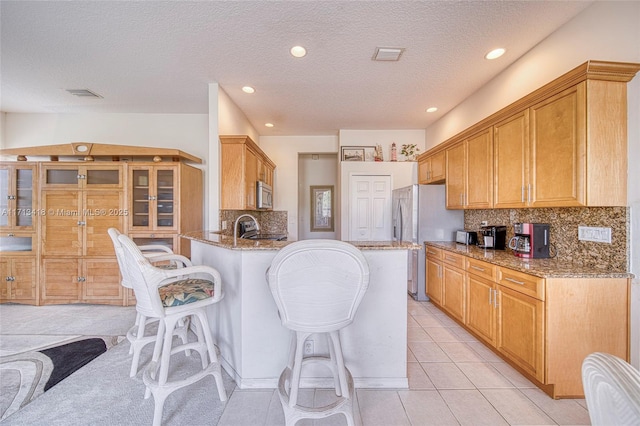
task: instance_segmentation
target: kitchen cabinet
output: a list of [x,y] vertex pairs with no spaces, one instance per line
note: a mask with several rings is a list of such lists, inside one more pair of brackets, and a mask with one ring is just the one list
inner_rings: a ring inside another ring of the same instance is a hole
[[464,324],[478,336],[491,345],[495,345],[496,339],[496,323],[497,317],[495,308],[497,304],[496,297],[495,282],[495,266],[484,262],[473,259],[466,259],[466,307]]
[[45,284],[41,288],[41,300],[43,304],[75,303],[80,302],[122,305],[124,296],[124,289],[120,284],[119,268],[115,258],[83,258],[49,257],[42,259],[41,272]]
[[34,163],[19,164],[15,163],[2,163],[0,166],[0,230],[5,231],[35,231],[35,221],[33,220],[37,212],[34,211],[37,207],[36,201],[33,196],[37,191],[37,165]]
[[443,252],[442,302],[442,307],[452,315],[456,319],[462,323],[464,320],[465,298],[465,286],[464,271],[463,267],[464,261],[464,257],[448,252]]
[[[454,252],[427,244],[427,289],[433,293],[430,268],[436,273],[438,263],[444,268],[441,300],[430,296],[432,303],[457,321],[515,368],[529,378],[544,391],[554,398],[583,397],[583,392],[580,367],[583,359],[590,353],[599,351],[613,354],[625,360],[629,360],[629,292],[630,280],[626,278],[607,278],[541,277]],[[461,288],[464,293],[464,302],[460,302],[458,295]],[[465,281],[459,285],[461,273]]]
[[256,210],[256,181],[261,180],[272,186],[275,165],[258,146],[247,136],[220,136],[221,148],[221,210]]
[[490,208],[493,204],[493,138],[492,129],[488,128],[456,145],[446,151],[446,188],[447,192],[446,205],[448,209],[461,209]]
[[418,157],[418,180],[420,184],[444,183],[446,177],[445,172],[446,169],[445,160],[446,153],[443,149],[442,151],[424,156],[422,155]]
[[439,305],[442,305],[442,282],[443,278],[442,257],[442,250],[431,246],[426,246],[426,274],[425,272],[426,282],[425,284],[426,288],[425,292],[429,296],[430,300]]
[[528,206],[527,198],[530,192],[527,191],[528,177],[528,134],[529,118],[528,109],[506,119],[494,126],[494,170],[495,174],[494,203],[494,208],[511,208]]

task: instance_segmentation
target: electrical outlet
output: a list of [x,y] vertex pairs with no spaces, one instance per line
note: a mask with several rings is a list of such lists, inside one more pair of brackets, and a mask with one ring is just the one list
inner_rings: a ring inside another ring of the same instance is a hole
[[312,340],[306,340],[304,344],[304,355],[313,355],[314,353],[314,341]]
[[481,221],[481,226],[488,226],[488,221],[484,220],[485,221]]
[[578,239],[582,241],[588,241],[606,243],[611,244],[611,228],[601,227],[594,227],[578,226]]
[[222,230],[226,230],[227,228],[227,222],[228,221],[224,220],[222,222]]

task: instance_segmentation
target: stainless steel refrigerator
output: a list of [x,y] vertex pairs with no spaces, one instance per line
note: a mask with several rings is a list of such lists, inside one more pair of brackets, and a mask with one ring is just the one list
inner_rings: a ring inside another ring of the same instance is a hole
[[464,212],[460,210],[446,210],[445,205],[445,185],[419,185],[416,184],[393,190],[392,195],[392,240],[397,241],[405,241],[420,244],[421,250],[409,251],[407,285],[409,294],[415,299],[421,301],[428,300],[425,287],[425,241],[455,241],[455,231],[464,228]]

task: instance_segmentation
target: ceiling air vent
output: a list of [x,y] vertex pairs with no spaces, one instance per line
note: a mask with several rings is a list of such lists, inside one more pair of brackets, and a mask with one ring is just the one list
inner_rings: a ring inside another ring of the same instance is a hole
[[372,60],[377,61],[398,61],[405,49],[403,48],[377,47],[372,59]]
[[82,97],[84,97],[103,98],[104,97],[90,90],[86,89],[66,89],[67,92],[75,96]]

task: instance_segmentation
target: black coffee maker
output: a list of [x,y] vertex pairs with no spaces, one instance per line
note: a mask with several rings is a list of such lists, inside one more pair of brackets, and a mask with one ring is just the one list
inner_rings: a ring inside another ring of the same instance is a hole
[[477,245],[481,248],[500,250],[505,250],[506,246],[506,235],[507,227],[505,226],[487,225],[489,226],[482,226],[480,232],[480,239]]

